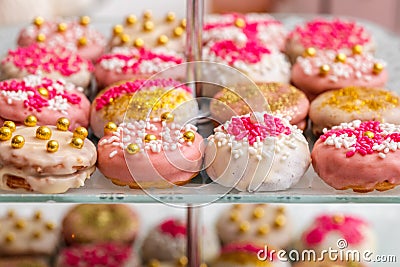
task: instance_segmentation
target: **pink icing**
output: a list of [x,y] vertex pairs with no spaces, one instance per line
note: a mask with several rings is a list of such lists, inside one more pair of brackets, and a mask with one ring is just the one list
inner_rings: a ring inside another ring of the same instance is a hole
[[250,116],[233,117],[228,127],[227,132],[235,137],[236,140],[241,140],[246,137],[247,137],[249,144],[252,145],[256,142],[258,137],[262,141],[269,136],[275,137],[283,133],[287,135],[291,134],[290,128],[284,125],[280,119],[268,114],[264,114],[264,125],[259,123],[252,122]]
[[[400,133],[395,132],[390,134],[384,135],[380,126],[380,122],[376,121],[365,121],[367,122],[362,122],[358,128],[352,129],[347,128],[345,129],[333,129],[327,132],[319,138],[323,142],[329,137],[333,135],[339,136],[346,133],[349,137],[354,135],[356,138],[356,143],[351,146],[355,149],[346,152],[346,157],[351,157],[358,153],[364,156],[368,154],[379,153],[381,152],[373,149],[373,146],[382,144],[386,140],[391,140],[397,143],[400,142]],[[371,138],[365,135],[366,132],[371,132],[374,136]]]
[[322,19],[316,19],[309,22],[304,26],[297,26],[295,30],[290,33],[289,38],[298,37],[298,41],[305,47],[313,47],[321,49],[329,49],[338,50],[342,48],[351,48],[357,44],[363,45],[369,42],[371,38],[369,34],[365,29],[365,28],[358,25],[354,22],[348,22],[337,19],[330,21]]
[[361,243],[364,238],[360,230],[360,227],[366,225],[366,222],[358,218],[347,216],[343,217],[344,221],[339,223],[335,221],[333,217],[328,215],[324,215],[319,217],[315,221],[315,227],[309,230],[305,235],[305,242],[309,245],[316,245],[322,242],[327,235],[333,231],[339,232],[342,236],[349,244],[356,245]]
[[20,47],[15,50],[9,50],[8,54],[2,61],[2,63],[11,62],[20,70],[26,70],[29,74],[34,74],[38,71],[43,71],[47,73],[57,71],[65,76],[70,76],[80,71],[82,67],[82,64],[86,64],[88,70],[93,71],[93,66],[90,62],[75,54],[63,47],[52,48],[52,49],[46,47],[38,44],[34,44],[26,47]]
[[247,41],[244,47],[237,44],[231,40],[224,40],[215,43],[211,45],[210,51],[219,57],[227,61],[229,65],[233,65],[236,61],[242,61],[249,64],[254,64],[260,62],[263,55],[272,53],[271,51],[264,46],[253,41]]
[[186,236],[187,234],[187,232],[186,225],[181,222],[178,220],[171,219],[162,223],[159,228],[160,229],[162,233],[168,234],[175,238],[179,237],[180,236]]
[[131,252],[131,248],[128,246],[117,244],[107,243],[109,244],[104,244],[81,246],[73,247],[66,249],[62,252],[63,260],[64,265],[71,266],[96,266],[113,267],[117,267],[121,266],[129,259]]
[[134,93],[138,91],[143,87],[147,88],[156,87],[169,87],[174,88],[178,87],[190,93],[192,92],[191,88],[190,88],[175,80],[171,79],[158,79],[154,80],[137,80],[130,82],[126,82],[120,85],[112,86],[114,87],[109,88],[106,92],[96,99],[96,110],[99,110],[110,103],[110,100],[120,97],[121,95]]
[[[35,110],[39,112],[45,107],[49,106],[49,100],[53,99],[58,96],[60,96],[68,101],[69,103],[77,105],[81,102],[81,97],[76,94],[69,92],[65,90],[60,91],[55,89],[55,85],[64,86],[64,85],[60,80],[54,81],[50,79],[46,78],[41,78],[41,84],[34,86],[27,85],[24,80],[8,80],[0,82],[0,92],[27,92],[28,94],[27,98],[24,102],[24,107],[29,109],[30,111]],[[38,89],[42,87],[48,90],[48,97],[45,97],[39,94]]]

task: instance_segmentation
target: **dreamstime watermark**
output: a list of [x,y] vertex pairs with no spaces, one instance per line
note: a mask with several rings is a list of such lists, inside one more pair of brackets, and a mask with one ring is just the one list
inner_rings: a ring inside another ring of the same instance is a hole
[[353,262],[376,263],[397,263],[397,255],[377,255],[373,252],[369,250],[360,251],[352,249],[348,249],[348,242],[344,239],[339,239],[337,242],[337,247],[335,248],[330,247],[326,249],[319,251],[308,249],[301,251],[294,249],[288,251],[281,249],[282,250],[269,249],[266,244],[263,249],[258,251],[257,256],[260,261],[264,261],[269,260],[269,261],[292,262],[322,262],[326,260],[337,262],[337,261],[344,262]]

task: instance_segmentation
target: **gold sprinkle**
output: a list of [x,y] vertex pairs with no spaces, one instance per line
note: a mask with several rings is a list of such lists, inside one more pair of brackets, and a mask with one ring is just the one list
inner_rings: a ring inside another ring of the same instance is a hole
[[51,137],[52,133],[50,128],[45,126],[41,126],[37,128],[36,133],[36,138],[43,140],[49,140]]
[[88,43],[88,41],[86,37],[83,36],[79,38],[77,42],[78,46],[86,46]]
[[47,142],[46,148],[48,152],[53,153],[58,151],[59,147],[59,143],[55,140],[51,140]]
[[84,143],[84,142],[81,138],[77,137],[73,137],[71,140],[70,145],[75,148],[80,149],[83,147]]
[[14,218],[15,216],[15,211],[13,210],[8,210],[7,215],[8,218]]
[[104,130],[104,134],[107,135],[112,133],[116,131],[117,129],[117,125],[113,122],[109,122],[105,125]]
[[36,38],[36,41],[39,42],[44,42],[46,39],[46,35],[42,33],[39,33]]
[[136,24],[137,20],[137,17],[135,15],[131,14],[132,15],[127,16],[125,20],[125,21],[128,26],[132,26],[132,25]]
[[151,10],[147,10],[143,12],[143,19],[148,20],[152,18],[152,12]]
[[207,267],[209,266],[205,263],[201,263],[199,267]]
[[304,51],[303,56],[306,57],[313,57],[315,56],[317,52],[315,48],[313,47],[309,47]]
[[374,133],[370,131],[366,131],[365,133],[364,131],[364,136],[366,136],[371,139],[375,138],[374,137]]
[[278,213],[284,213],[286,210],[287,209],[283,206],[278,206],[280,207],[276,207],[278,208],[276,209]]
[[88,134],[88,130],[84,127],[80,126],[76,128],[73,133],[73,137],[77,137],[83,139],[87,138]]
[[178,37],[182,36],[183,32],[184,34],[184,29],[181,27],[179,26],[175,28],[173,32],[174,36],[174,37]]
[[230,221],[234,222],[238,221],[240,213],[239,212],[234,210],[235,211],[231,211],[229,218],[230,218]]
[[246,24],[244,20],[245,19],[239,18],[237,18],[234,23],[235,26],[239,28],[244,28]]
[[265,210],[261,207],[256,207],[253,211],[253,218],[258,219],[262,218],[262,216],[263,218],[265,214]]
[[335,61],[338,62],[344,63],[346,62],[347,56],[343,53],[338,53],[335,58]]
[[250,226],[249,222],[245,221],[244,221],[240,223],[239,226],[239,230],[241,233],[245,233],[249,231],[250,227]]
[[20,219],[16,221],[14,225],[15,228],[20,230],[25,228],[26,224],[26,222],[24,220]]
[[130,42],[130,36],[127,34],[121,34],[120,36],[120,40],[122,44],[126,44]]
[[165,35],[160,35],[158,39],[158,44],[161,45],[166,45],[164,44],[168,43],[169,40],[167,36]]
[[146,21],[143,25],[143,30],[149,32],[153,30],[154,28],[154,23],[151,21]]
[[259,227],[257,231],[257,234],[261,236],[267,235],[270,231],[270,229],[269,225],[263,225]]
[[41,220],[42,218],[42,212],[40,211],[36,211],[34,215],[34,219],[37,220]]
[[148,267],[160,267],[161,265],[161,263],[157,260],[153,259],[149,262]]
[[63,131],[67,131],[70,125],[70,122],[68,118],[62,117],[57,120],[56,126],[58,130]]
[[374,62],[373,69],[373,73],[377,75],[378,74],[379,74],[383,71],[384,67],[382,63],[377,63],[379,62],[375,63]]
[[195,139],[195,133],[192,131],[186,131],[183,135],[184,140],[188,142],[193,142]]
[[180,25],[182,26],[180,27],[186,28],[187,23],[186,19],[182,19]]
[[15,239],[15,234],[11,232],[9,233],[5,236],[5,242],[8,243],[12,243]]
[[359,55],[363,53],[363,46],[358,44],[354,46],[353,45],[352,51],[354,55]]
[[43,17],[39,16],[37,17],[33,20],[33,24],[37,26],[37,27],[41,27],[44,23],[45,21]]
[[38,93],[42,96],[46,98],[49,96],[49,93],[47,89],[43,87],[41,87],[37,89]]
[[174,12],[168,12],[166,16],[166,21],[168,22],[172,22],[174,21],[176,17]]
[[157,140],[157,137],[153,134],[146,134],[145,138],[144,139],[144,140],[146,143]]
[[30,115],[26,117],[24,121],[24,125],[28,127],[32,127],[36,126],[37,122],[37,118],[35,116],[31,115]]
[[343,215],[339,214],[336,215],[335,214],[332,218],[332,221],[336,224],[341,224],[345,221],[345,217]]
[[323,76],[327,75],[330,71],[330,66],[326,64],[320,66],[319,74]]
[[231,207],[234,209],[239,209],[243,208],[243,204],[235,204]]
[[165,121],[165,122],[169,123],[174,121],[174,115],[170,112],[165,112],[161,114],[161,121]]
[[67,24],[65,23],[59,23],[57,26],[57,31],[61,33],[66,31],[67,29]]
[[89,16],[82,16],[80,19],[80,24],[84,26],[88,25],[89,24],[91,20]]
[[126,149],[129,154],[135,154],[139,152],[140,151],[140,147],[136,144],[134,143],[132,143],[128,145]]
[[25,141],[24,137],[20,135],[17,135],[13,137],[11,143],[11,147],[14,149],[19,149],[23,147],[25,143]]
[[274,227],[279,228],[283,227],[286,223],[286,217],[282,214],[280,214],[276,216],[274,223]]
[[34,231],[32,234],[32,238],[35,239],[40,239],[42,237],[42,233],[39,231]]
[[51,222],[47,222],[45,226],[47,230],[51,231],[55,229],[55,224]]
[[134,41],[133,45],[138,48],[142,48],[144,45],[144,40],[140,38],[136,38]]
[[185,256],[181,256],[183,257],[180,257],[178,261],[178,265],[184,267],[182,266],[187,266],[188,262],[188,258]]
[[6,127],[2,126],[4,127],[0,127],[0,141],[6,141],[10,139],[11,139],[12,136],[12,132],[10,128]]
[[117,36],[123,33],[124,29],[122,25],[118,24],[119,25],[115,25],[113,28],[113,35],[116,36]]
[[14,122],[12,121],[4,121],[3,125],[4,127],[8,127],[11,131],[12,132],[14,132],[16,128],[16,126]]

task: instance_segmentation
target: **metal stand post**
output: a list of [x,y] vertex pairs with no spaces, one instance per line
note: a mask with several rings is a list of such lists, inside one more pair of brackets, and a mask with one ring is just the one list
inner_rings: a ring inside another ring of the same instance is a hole
[[187,249],[188,267],[199,267],[202,261],[200,248],[201,244],[201,233],[200,235],[201,227],[201,208],[199,207],[188,206],[187,209]]

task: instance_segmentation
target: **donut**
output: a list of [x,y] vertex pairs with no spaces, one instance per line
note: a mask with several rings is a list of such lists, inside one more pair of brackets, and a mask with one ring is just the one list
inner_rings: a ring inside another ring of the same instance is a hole
[[30,74],[41,74],[45,77],[48,77],[54,79],[63,79],[80,87],[87,88],[90,82],[93,66],[91,62],[72,52],[67,48],[60,46],[52,48],[39,44],[33,44],[29,46],[16,48],[15,50],[10,50],[1,61],[0,68],[0,79],[2,80],[16,78],[22,78]]
[[90,126],[97,137],[103,137],[104,127],[108,122],[113,122],[118,125],[122,123],[124,119],[129,120],[144,120],[148,118],[159,118],[163,112],[173,112],[175,121],[181,124],[191,120],[197,116],[198,110],[197,102],[193,100],[192,89],[175,80],[170,79],[160,78],[161,79],[127,81],[112,85],[100,92],[94,100],[91,106]]
[[218,235],[222,243],[226,244],[242,242],[250,242],[261,245],[268,244],[275,247],[286,248],[292,240],[293,227],[291,222],[288,218],[284,207],[264,204],[237,204],[233,205],[219,216],[216,225]]
[[163,47],[168,50],[181,53],[185,52],[186,34],[185,35],[186,25],[186,19],[181,19],[177,18],[174,12],[169,12],[162,18],[154,18],[150,10],[146,10],[142,16],[142,20],[140,20],[133,14],[126,17],[123,24],[118,24],[113,27],[111,39],[109,43],[110,48],[122,46],[142,48],[140,47],[150,48]]
[[74,129],[79,126],[88,127],[89,123],[90,102],[83,93],[83,89],[61,79],[55,80],[37,75],[29,75],[21,79],[11,79],[0,82],[0,104],[1,108],[0,113],[2,120],[11,120],[18,124],[23,124],[25,119],[29,115],[34,115],[37,119],[38,125],[45,125],[49,124],[54,125],[60,117],[65,117],[69,119],[70,124],[68,129]]
[[343,122],[350,122],[357,119],[363,121],[374,120],[396,124],[400,124],[400,119],[398,115],[400,111],[400,100],[398,95],[394,92],[388,91],[384,89],[378,88],[362,87],[352,86],[336,90],[328,91],[318,96],[311,104],[309,116],[312,122],[313,132],[317,136],[321,135],[324,128],[330,128]]
[[[269,110],[274,114],[279,114],[286,117],[290,117],[290,123],[303,130],[305,129],[307,123],[306,118],[307,117],[310,103],[304,93],[293,86],[288,84],[276,83],[257,83],[257,89],[261,92],[264,97],[266,102],[269,106]],[[234,91],[227,89],[223,89],[216,94],[210,104],[210,111],[212,116],[216,121],[225,122],[235,115],[244,115],[251,112],[257,107],[257,103],[260,102],[258,94],[253,92],[252,88],[243,88],[242,90]]]
[[203,29],[202,40],[204,44],[217,41],[226,40],[233,40],[239,43],[245,42],[249,40],[255,40],[261,43],[275,48],[278,50],[283,51],[285,46],[286,38],[288,33],[281,22],[270,15],[265,13],[249,13],[247,14],[230,13],[226,14],[209,14],[205,16],[205,23]]
[[205,150],[205,160],[206,172],[212,180],[226,187],[234,188],[240,191],[268,191],[285,190],[298,182],[310,165],[310,155],[307,141],[298,128],[290,124],[286,119],[271,115],[265,112],[255,112],[247,115],[233,117],[222,125],[214,129],[214,134],[208,137],[208,144]]
[[369,192],[374,190],[383,191],[391,189],[400,184],[400,171],[397,158],[400,154],[397,151],[400,146],[400,125],[386,123],[382,123],[378,121],[366,121],[354,120],[354,121],[334,126],[329,130],[325,129],[315,144],[311,153],[313,166],[315,171],[324,182],[336,189],[340,190],[351,189],[355,192]]
[[173,121],[173,113],[163,113],[161,120],[133,121],[121,123],[118,127],[113,123],[106,125],[105,130],[106,135],[98,142],[98,167],[105,177],[111,180],[115,184],[121,186],[128,186],[131,188],[161,188],[170,187],[174,185],[182,185],[187,183],[198,174],[202,163],[203,139],[197,132],[197,127],[191,124],[187,124],[182,126]]
[[285,52],[290,58],[291,62],[295,62],[297,57],[302,55],[306,49],[311,47],[319,51],[322,50],[333,50],[338,52],[342,52],[346,54],[351,54],[352,49],[356,46],[359,45],[363,46],[365,51],[371,53],[375,52],[375,44],[370,32],[363,26],[354,21],[352,21],[340,18],[327,19],[321,18],[316,18],[306,22],[302,25],[298,25],[288,35]]
[[139,218],[135,211],[131,208],[122,204],[80,204],[75,206],[67,212],[62,221],[62,235],[66,244],[71,245],[75,245],[92,243],[115,242],[129,245],[133,243],[138,233],[139,223]]
[[[301,235],[298,246],[301,252],[303,249],[312,250],[319,256],[325,250],[342,250],[343,252],[350,251],[358,251],[363,254],[367,250],[373,253],[375,250],[375,235],[368,222],[361,218],[354,215],[332,214],[321,214],[314,219],[309,226],[305,229]],[[328,259],[328,254],[325,254],[325,259]]]
[[[251,40],[244,43],[239,43],[229,39],[227,40],[215,41],[203,47],[203,60],[213,62],[224,64],[237,69],[255,82],[274,82],[289,83],[290,77],[290,65],[283,54],[277,51],[255,41]],[[226,77],[227,82],[233,77]],[[205,72],[205,76],[213,74]]]
[[23,28],[20,32],[18,36],[17,44],[22,47],[29,46],[35,43],[43,43],[47,46],[52,48],[61,46],[66,48],[86,59],[94,61],[103,53],[107,42],[104,36],[90,25],[90,17],[84,16],[67,20],[63,20],[59,18],[54,20],[46,20],[41,16],[34,18],[31,24]]
[[[162,221],[152,229],[149,232],[143,241],[141,248],[141,253],[143,262],[149,264],[146,266],[156,267],[173,266],[177,263],[181,266],[185,266],[188,264],[186,256],[187,230],[185,222],[176,218],[169,218]],[[202,237],[203,244],[201,254],[204,261],[209,262],[215,259],[219,252],[220,247],[216,236],[208,229],[204,229]]]
[[160,48],[153,49],[121,47],[116,47],[109,53],[103,55],[96,61],[94,74],[99,88],[103,88],[114,83],[125,80],[149,79],[151,76],[168,68],[183,63],[183,57],[177,53]]
[[[20,216],[15,212],[17,211],[9,209],[7,213],[0,218],[0,258],[7,257],[36,256],[44,256],[48,257],[54,253],[57,247],[59,235],[59,227],[52,221],[44,217],[41,211],[37,211],[30,217]],[[0,266],[13,266],[2,263],[5,264]]]
[[25,257],[0,258],[0,267],[50,267],[50,266],[45,260],[40,257],[35,257],[23,256]]
[[372,87],[384,87],[388,79],[388,71],[385,69],[386,63],[380,59],[376,59],[370,54],[359,54],[356,52],[350,56],[343,53],[336,53],[333,51],[319,51],[316,55],[310,56],[298,57],[296,63],[293,65],[291,79],[293,84],[306,93],[310,100],[316,99],[314,98],[325,91],[351,86]]
[[24,123],[27,125],[17,126],[11,121],[5,121],[0,129],[0,189],[14,191],[32,191],[49,194],[62,193],[66,192],[69,188],[78,188],[84,185],[85,180],[89,178],[94,171],[97,154],[95,145],[87,138],[87,130],[83,127],[78,127],[72,132],[68,131],[69,120],[65,118],[60,118],[57,122],[57,126],[36,126],[37,119],[33,116],[28,116]]
[[110,243],[104,243],[86,244],[63,248],[59,254],[57,260],[56,267],[74,267],[78,266],[87,267],[136,267],[142,266],[139,263],[138,257],[131,246],[121,244],[108,242]]
[[249,242],[245,242],[243,243],[232,243],[227,245],[222,248],[221,253],[217,260],[213,262],[212,267],[290,267],[290,263],[283,261],[279,261],[276,254],[273,254],[269,248],[265,249],[265,245],[256,245]]

